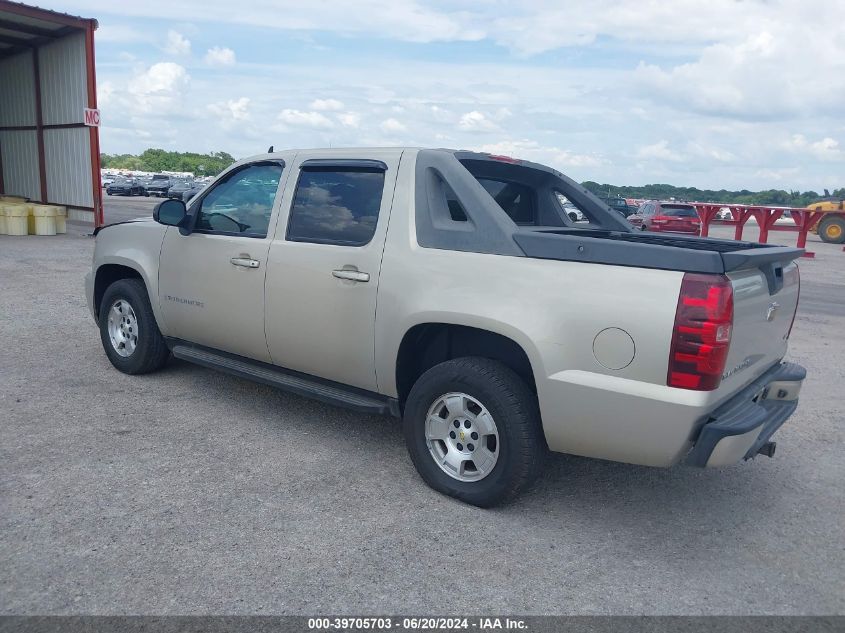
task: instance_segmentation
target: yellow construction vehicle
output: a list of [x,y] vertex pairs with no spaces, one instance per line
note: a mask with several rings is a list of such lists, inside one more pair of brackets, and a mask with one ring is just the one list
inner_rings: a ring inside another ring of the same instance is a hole
[[845,200],[829,198],[818,201],[807,205],[807,208],[812,211],[820,211],[825,212],[813,231],[818,233],[821,238],[824,242],[839,244],[845,243]]

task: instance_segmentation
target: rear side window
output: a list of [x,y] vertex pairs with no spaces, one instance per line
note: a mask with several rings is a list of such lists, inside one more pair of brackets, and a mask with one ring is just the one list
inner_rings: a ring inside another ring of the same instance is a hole
[[441,180],[443,189],[451,220],[462,222],[466,222],[469,221],[463,206],[458,199],[452,188],[446,182]]
[[671,217],[699,217],[695,209],[695,208],[687,206],[676,206],[662,205],[660,211],[661,215]]
[[534,190],[530,187],[519,183],[483,178],[477,178],[478,181],[513,221],[517,224],[534,224],[536,219],[536,199]]
[[328,167],[302,169],[291,209],[286,238],[291,241],[360,246],[367,244],[372,238],[375,232],[384,186],[384,171],[373,169]]

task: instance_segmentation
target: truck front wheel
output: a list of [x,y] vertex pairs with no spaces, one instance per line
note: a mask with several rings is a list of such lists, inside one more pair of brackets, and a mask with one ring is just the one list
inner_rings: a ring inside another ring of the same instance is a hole
[[529,486],[541,471],[547,449],[541,425],[536,397],[521,378],[506,365],[486,358],[466,357],[441,363],[425,372],[413,386],[405,404],[403,431],[411,458],[420,475],[429,486],[442,493],[480,507],[490,507],[511,499]]
[[120,371],[127,374],[140,374],[152,372],[162,367],[169,358],[170,353],[156,323],[144,283],[138,278],[116,280],[106,289],[100,306],[99,321],[102,345],[112,365]]
[[840,244],[845,243],[845,216],[833,215],[832,216],[824,217],[819,224],[818,233],[823,241],[829,243]]

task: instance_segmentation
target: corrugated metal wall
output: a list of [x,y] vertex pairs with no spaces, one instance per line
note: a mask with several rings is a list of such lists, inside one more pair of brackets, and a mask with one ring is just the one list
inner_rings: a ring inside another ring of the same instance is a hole
[[[50,125],[84,122],[83,110],[87,105],[87,90],[85,40],[83,32],[67,36],[57,41],[38,48],[41,88],[43,124]],[[92,207],[93,203],[89,128],[71,128],[67,129],[44,129],[44,142],[48,199],[53,202],[69,205]]]
[[90,136],[88,128],[71,128],[67,129],[44,129],[44,137],[48,200],[67,205],[93,207]]
[[7,194],[24,196],[36,200],[40,199],[40,186],[37,135],[35,131],[0,131],[0,146],[3,175],[4,189]]
[[[39,68],[43,125],[82,124],[88,101],[85,34],[79,31],[37,49]],[[94,197],[91,166],[92,162],[90,131],[85,127],[43,129],[47,192],[47,201],[70,206],[94,207]],[[28,52],[0,61],[0,127],[37,125],[34,71],[32,54]],[[26,196],[34,200],[41,200],[37,131],[6,130],[0,132],[0,159],[3,171],[3,186],[6,193]]]
[[55,42],[40,47],[38,51],[41,89],[43,125],[51,125],[83,122],[83,111],[87,104],[87,92],[85,38],[83,32],[67,36]]
[[35,94],[35,86],[31,53],[27,52],[0,61],[0,126],[32,126],[36,124]]

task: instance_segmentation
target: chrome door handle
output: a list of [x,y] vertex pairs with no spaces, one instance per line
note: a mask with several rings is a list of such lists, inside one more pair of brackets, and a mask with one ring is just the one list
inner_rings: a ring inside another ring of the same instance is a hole
[[260,262],[256,260],[246,257],[234,257],[230,259],[230,263],[237,266],[253,269],[259,268]]
[[370,278],[369,273],[359,271],[350,269],[341,269],[337,270],[333,270],[332,274],[335,278],[360,282],[368,282]]

